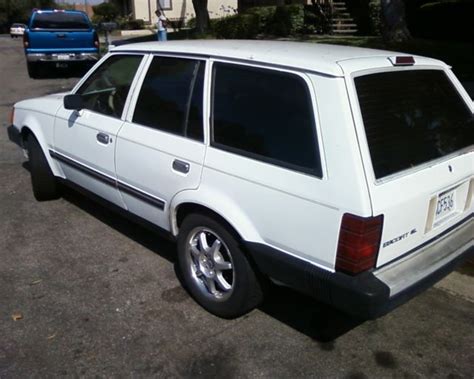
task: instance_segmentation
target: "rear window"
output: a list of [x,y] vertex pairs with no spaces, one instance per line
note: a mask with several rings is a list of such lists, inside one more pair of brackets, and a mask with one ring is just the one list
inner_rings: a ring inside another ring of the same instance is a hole
[[377,73],[354,78],[374,171],[376,178],[381,178],[444,156],[470,146],[474,144],[474,134],[473,115],[445,73],[440,70],[414,70],[410,71]]
[[88,20],[85,15],[78,13],[55,12],[53,13],[36,13],[33,19],[31,27],[33,29],[90,29],[90,25]]

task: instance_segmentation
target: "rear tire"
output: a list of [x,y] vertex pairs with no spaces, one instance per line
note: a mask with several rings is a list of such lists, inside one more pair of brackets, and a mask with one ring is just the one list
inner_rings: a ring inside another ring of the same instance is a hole
[[58,199],[60,196],[59,184],[51,169],[40,145],[36,138],[32,135],[28,135],[27,144],[30,166],[31,180],[34,197],[39,201],[44,201]]
[[224,318],[233,318],[243,315],[257,306],[263,300],[263,290],[257,276],[245,254],[241,250],[238,242],[231,230],[210,217],[199,214],[191,214],[185,218],[181,226],[178,238],[178,260],[179,270],[185,285],[191,295],[201,306],[214,315]]
[[30,78],[35,79],[39,77],[39,68],[38,63],[27,62],[27,67],[28,73]]

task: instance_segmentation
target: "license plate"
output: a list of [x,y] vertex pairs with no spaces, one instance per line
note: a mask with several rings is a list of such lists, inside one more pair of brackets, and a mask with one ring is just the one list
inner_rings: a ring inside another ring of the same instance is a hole
[[58,60],[69,60],[70,58],[70,56],[66,54],[58,54],[57,57]]
[[438,195],[437,205],[435,211],[435,221],[443,219],[453,212],[454,212],[455,208],[455,196],[456,190],[451,190]]

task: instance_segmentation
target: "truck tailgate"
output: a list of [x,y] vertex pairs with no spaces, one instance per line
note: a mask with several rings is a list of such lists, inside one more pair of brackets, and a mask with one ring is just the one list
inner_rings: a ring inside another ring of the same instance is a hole
[[65,49],[94,48],[94,40],[93,31],[55,31],[53,30],[41,31],[29,30],[29,49],[40,49],[45,50],[50,49],[52,50]]

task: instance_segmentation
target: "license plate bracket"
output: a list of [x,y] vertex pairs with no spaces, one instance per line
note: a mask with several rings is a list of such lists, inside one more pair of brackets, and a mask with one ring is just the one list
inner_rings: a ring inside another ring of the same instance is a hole
[[61,61],[70,60],[70,55],[68,54],[58,54],[57,57],[57,59]]

